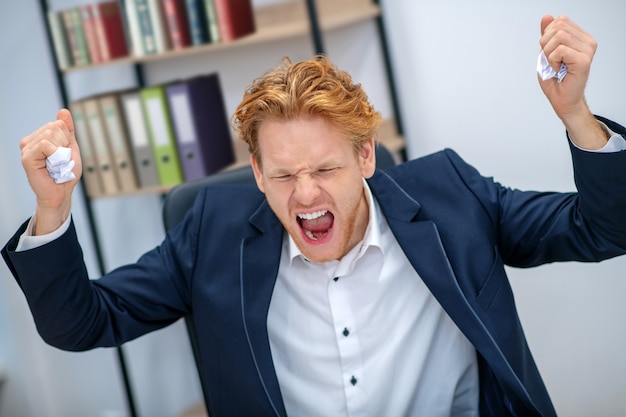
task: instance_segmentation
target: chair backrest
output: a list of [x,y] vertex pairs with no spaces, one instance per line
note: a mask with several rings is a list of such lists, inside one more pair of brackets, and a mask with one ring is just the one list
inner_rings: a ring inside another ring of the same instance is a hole
[[[198,193],[202,188],[209,185],[226,184],[255,184],[252,168],[248,165],[243,167],[220,172],[203,178],[191,181],[178,185],[170,190],[165,197],[163,205],[163,219],[165,230],[168,231],[180,222],[193,204]],[[376,146],[376,166],[380,169],[385,169],[396,165],[396,160],[389,150],[382,145]]]
[[[227,184],[255,184],[254,174],[250,165],[238,168],[224,171],[199,179],[180,184],[170,190],[165,197],[163,205],[163,221],[166,232],[179,224],[193,205],[198,193],[202,188],[210,185]],[[205,402],[208,404],[208,400],[202,368],[196,333],[192,323],[192,316],[186,316],[185,321],[192,350],[196,364]],[[382,145],[377,145],[376,150],[376,166],[380,169],[385,169],[396,165],[396,158]]]

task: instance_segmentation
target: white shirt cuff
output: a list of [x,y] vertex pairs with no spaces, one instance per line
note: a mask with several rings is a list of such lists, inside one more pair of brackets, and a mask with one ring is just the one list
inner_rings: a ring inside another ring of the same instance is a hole
[[71,216],[69,216],[63,224],[56,230],[48,234],[36,236],[33,236],[33,230],[35,223],[35,215],[33,215],[24,233],[21,235],[15,250],[17,252],[24,251],[37,248],[53,241],[60,237],[68,230],[71,220]]
[[608,153],[609,152],[616,152],[626,150],[626,140],[622,136],[617,134],[613,134],[613,132],[610,132],[612,135],[606,145],[602,148],[597,151],[598,152]]
[[626,150],[626,141],[621,135],[617,134],[610,129],[602,122],[598,121],[609,133],[611,135],[606,145],[602,148],[595,150],[591,150],[580,147],[572,142],[574,146],[581,150],[589,152],[608,153],[621,151]]

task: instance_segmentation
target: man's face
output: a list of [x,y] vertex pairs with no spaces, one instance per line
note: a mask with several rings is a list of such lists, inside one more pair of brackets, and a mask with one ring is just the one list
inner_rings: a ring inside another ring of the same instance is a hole
[[259,189],[265,193],[268,203],[306,258],[316,262],[324,262],[340,259],[362,239],[369,219],[368,207],[364,192],[363,178],[369,178],[375,170],[374,140],[367,142],[357,155],[352,145],[337,129],[323,119],[318,117],[306,119],[286,121],[265,121],[259,129],[259,148],[262,162],[260,166],[251,156],[251,162]]

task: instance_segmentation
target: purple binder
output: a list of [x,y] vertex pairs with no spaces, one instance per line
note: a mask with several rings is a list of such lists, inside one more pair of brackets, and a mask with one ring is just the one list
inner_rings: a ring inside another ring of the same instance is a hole
[[168,104],[177,144],[180,161],[185,181],[200,178],[217,172],[235,162],[231,133],[218,75],[214,73],[207,75],[203,75],[170,84],[166,88]]

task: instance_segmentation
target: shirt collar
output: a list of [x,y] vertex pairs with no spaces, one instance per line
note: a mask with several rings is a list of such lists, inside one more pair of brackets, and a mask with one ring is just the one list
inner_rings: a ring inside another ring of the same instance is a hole
[[[350,260],[351,263],[359,259],[366,251],[371,246],[377,247],[382,251],[383,246],[381,239],[382,232],[381,227],[381,222],[382,216],[378,203],[375,199],[367,182],[363,178],[363,184],[365,196],[368,204],[369,218],[367,227],[362,240],[349,252],[340,261],[331,261],[335,263],[354,258]],[[286,233],[286,239],[289,241],[283,243],[287,245],[287,254],[291,264],[293,260],[298,257],[305,261],[310,262],[302,253],[290,235]]]

